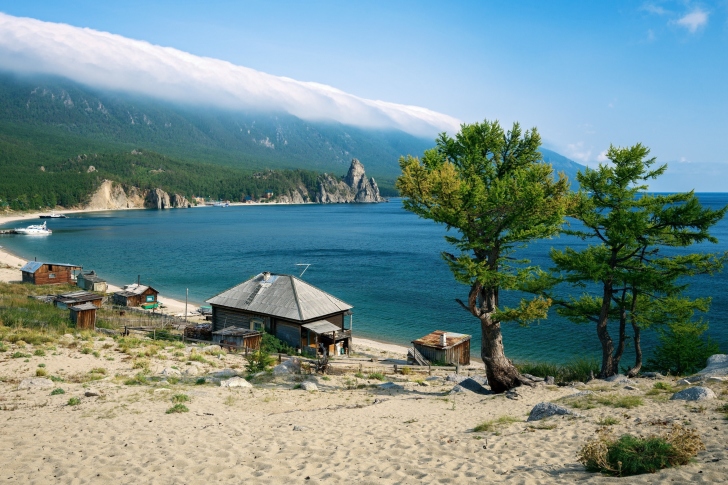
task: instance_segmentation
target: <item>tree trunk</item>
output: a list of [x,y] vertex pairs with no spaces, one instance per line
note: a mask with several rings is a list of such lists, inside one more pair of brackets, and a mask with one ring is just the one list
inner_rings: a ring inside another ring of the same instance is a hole
[[531,381],[521,376],[517,369],[505,355],[500,324],[499,322],[492,322],[489,317],[481,319],[482,341],[481,356],[485,364],[486,374],[490,388],[495,393],[501,393],[522,385],[532,385]]
[[605,378],[614,375],[614,367],[613,363],[614,345],[607,328],[609,320],[609,312],[611,305],[613,291],[611,281],[604,283],[603,292],[602,306],[596,328],[598,338],[602,346],[602,363],[599,378]]
[[631,324],[633,329],[634,335],[635,357],[635,364],[633,368],[628,371],[627,375],[630,377],[635,377],[640,371],[642,363],[642,354],[640,336],[640,329],[635,318],[634,314],[637,304],[637,292],[633,291],[631,310]]
[[626,324],[627,316],[626,312],[623,307],[620,313],[620,318],[619,337],[617,346],[612,361],[612,375],[619,373],[619,366],[626,344]]

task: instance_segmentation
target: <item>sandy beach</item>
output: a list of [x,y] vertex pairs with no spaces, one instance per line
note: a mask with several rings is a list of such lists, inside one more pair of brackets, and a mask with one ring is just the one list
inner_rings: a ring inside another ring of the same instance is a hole
[[[164,484],[250,481],[254,483],[479,483],[504,482],[526,484],[557,483],[723,483],[728,475],[728,420],[717,408],[728,400],[728,382],[707,382],[719,399],[698,402],[670,401],[671,392],[657,390],[653,379],[641,378],[619,383],[599,381],[562,386],[540,385],[518,389],[516,396],[494,395],[487,390],[451,392],[462,377],[443,371],[382,375],[381,359],[404,360],[407,348],[356,337],[351,361],[362,367],[360,372],[335,370],[331,376],[302,373],[265,374],[250,380],[252,387],[224,387],[230,376],[247,376],[244,356],[210,348],[138,338],[121,339],[89,332],[33,345],[21,341],[10,343],[7,337],[0,352],[0,479],[8,483],[155,483]],[[697,430],[707,447],[690,465],[620,480],[589,473],[576,460],[577,451],[601,429],[608,427],[616,436],[626,432],[647,435],[666,431],[675,422]],[[595,402],[593,406],[571,408],[578,416],[557,416],[534,422],[525,421],[534,405],[544,401],[572,407],[573,394],[586,391],[608,403],[630,395],[642,401],[632,409]],[[23,260],[0,249],[0,281],[18,281]],[[160,297],[171,313],[184,312],[184,302]],[[186,406],[188,412],[166,413],[175,403]],[[482,364],[475,364],[463,372],[482,375]],[[675,378],[663,378],[664,386],[679,389]],[[305,382],[317,385],[315,392],[300,389]],[[474,432],[475,426],[489,422],[484,431]],[[6,337],[14,330],[0,326]],[[38,385],[27,384],[39,374]]]

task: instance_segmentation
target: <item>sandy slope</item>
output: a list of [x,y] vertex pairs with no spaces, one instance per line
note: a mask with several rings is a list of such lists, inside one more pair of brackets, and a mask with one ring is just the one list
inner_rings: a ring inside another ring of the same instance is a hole
[[[644,397],[645,405],[629,410],[601,406],[583,411],[585,418],[554,418],[534,424],[524,422],[534,403],[552,401],[579,391],[571,387],[542,386],[520,390],[520,400],[470,393],[448,395],[454,383],[439,379],[422,381],[426,376],[394,376],[401,387],[394,390],[366,387],[380,382],[348,376],[288,376],[257,384],[253,389],[224,389],[208,378],[208,384],[194,385],[197,375],[228,367],[242,372],[244,360],[238,355],[206,356],[207,364],[187,360],[189,349],[166,348],[152,358],[138,359],[119,352],[114,341],[100,337],[94,342],[72,341],[46,348],[46,357],[10,358],[17,351],[33,354],[34,347],[11,347],[0,355],[0,465],[5,483],[239,483],[247,479],[254,483],[436,483],[508,482],[529,484],[585,481],[591,483],[722,483],[728,475],[728,422],[714,409],[725,401],[710,401],[705,406],[665,400],[666,396]],[[691,466],[620,480],[587,473],[575,460],[576,450],[600,428],[595,422],[606,415],[619,419],[614,432],[653,433],[665,428],[653,420],[675,419],[697,429],[708,447]],[[187,384],[158,382],[145,385],[124,385],[124,380],[140,371],[133,364],[146,361],[153,376],[168,366],[192,373]],[[41,362],[50,375],[63,377],[67,382],[53,384],[65,390],[65,394],[50,396],[51,389],[18,390],[18,382],[33,375]],[[654,382],[640,378],[637,391],[626,391],[623,384],[598,384],[589,386],[599,394],[643,394]],[[472,433],[475,424],[509,415],[518,421],[500,426],[495,432]],[[166,414],[176,393],[189,396],[188,413]],[[303,379],[317,381],[320,392],[306,392],[294,387]],[[103,380],[83,382],[91,369],[101,367],[107,371]],[[83,347],[92,345],[100,356],[80,352]],[[82,399],[79,406],[66,405],[71,396]],[[87,389],[99,391],[100,397],[84,397]],[[726,399],[724,384],[713,387]]]

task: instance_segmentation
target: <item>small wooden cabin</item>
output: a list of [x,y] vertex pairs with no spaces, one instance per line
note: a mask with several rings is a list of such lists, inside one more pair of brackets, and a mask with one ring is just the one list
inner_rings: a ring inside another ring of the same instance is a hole
[[85,303],[90,303],[94,305],[98,308],[102,306],[103,296],[93,293],[85,291],[78,291],[74,292],[57,295],[53,298],[53,305],[59,308],[69,308],[72,306],[79,305]]
[[108,288],[107,281],[97,276],[96,271],[83,271],[77,277],[77,286],[84,289],[89,291],[106,292]]
[[212,342],[217,344],[224,348],[228,347],[232,349],[247,349],[258,350],[261,344],[263,335],[261,331],[257,331],[253,330],[235,327],[229,327],[224,329],[212,332]]
[[471,336],[464,334],[437,330],[429,334],[412,342],[414,349],[420,353],[423,357],[429,361],[451,365],[470,365],[470,344]]
[[23,283],[31,283],[37,285],[71,283],[75,283],[77,272],[81,271],[83,267],[70,264],[58,263],[48,263],[32,261],[25,264],[21,269]]
[[85,303],[69,307],[71,320],[75,323],[77,329],[95,329],[96,319],[96,312],[98,308],[92,303]]
[[159,292],[150,286],[147,286],[138,284],[126,285],[123,290],[113,294],[113,303],[116,305],[132,307],[140,306],[145,309],[150,309],[157,308],[158,304],[158,294]]
[[[316,351],[322,347],[330,354],[347,353],[351,347],[351,312],[352,306],[294,276],[264,272],[207,300],[212,308],[212,333],[230,327],[235,327],[258,331],[265,330],[295,348]],[[350,324],[348,329],[344,328],[345,316],[350,316]]]

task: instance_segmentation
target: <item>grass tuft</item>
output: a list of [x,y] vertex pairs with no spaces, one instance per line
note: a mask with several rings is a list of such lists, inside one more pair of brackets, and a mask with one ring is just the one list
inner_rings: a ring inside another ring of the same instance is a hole
[[173,403],[181,403],[188,402],[191,400],[189,396],[185,394],[175,394],[171,399]]
[[598,472],[620,477],[648,473],[654,473],[661,469],[687,464],[700,451],[706,449],[697,432],[685,428],[679,425],[674,425],[671,431],[661,436],[651,436],[646,438],[625,434],[618,438],[603,433],[597,438],[586,443],[577,455],[577,460],[586,467],[587,471]]
[[374,372],[376,373],[372,373],[368,374],[367,378],[373,380],[377,380],[384,381],[386,378],[384,374],[380,372]]
[[56,388],[49,394],[52,395],[56,395],[65,394],[65,391],[61,388]]
[[517,418],[509,415],[505,415],[493,420],[485,421],[473,428],[473,432],[495,432],[499,427],[506,426],[515,422],[521,421]]
[[173,406],[166,411],[166,414],[180,413],[189,412],[189,410],[184,404],[178,403]]
[[81,402],[80,398],[76,397],[73,397],[69,399],[67,403],[68,406],[75,406],[80,404]]

